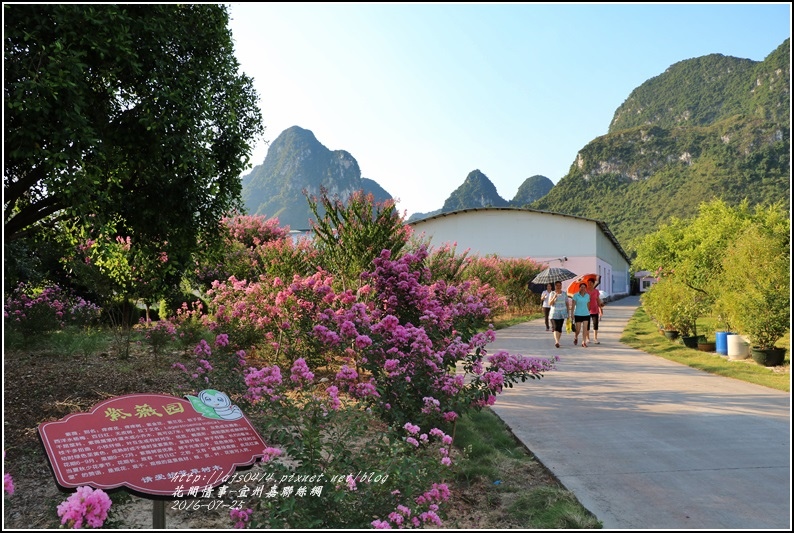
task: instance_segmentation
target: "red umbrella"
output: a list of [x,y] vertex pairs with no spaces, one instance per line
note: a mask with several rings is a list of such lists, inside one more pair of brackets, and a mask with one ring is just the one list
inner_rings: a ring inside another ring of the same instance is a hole
[[583,283],[587,284],[590,279],[594,282],[594,287],[598,286],[600,282],[599,276],[594,273],[590,273],[581,275],[575,278],[567,288],[567,292],[569,296],[573,296],[579,289],[579,285]]

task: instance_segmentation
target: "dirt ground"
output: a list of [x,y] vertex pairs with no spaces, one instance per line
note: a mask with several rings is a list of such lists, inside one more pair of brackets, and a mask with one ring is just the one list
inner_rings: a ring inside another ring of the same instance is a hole
[[[114,354],[60,356],[48,353],[6,352],[4,356],[4,414],[3,446],[7,454],[3,470],[14,476],[15,494],[4,499],[3,529],[47,529],[60,527],[55,507],[73,492],[61,491],[56,483],[37,432],[39,424],[60,419],[71,413],[86,412],[100,401],[117,396],[135,393],[156,393],[173,394],[183,382],[181,374],[169,368],[178,355],[154,357],[139,346],[128,359],[121,359]],[[490,482],[481,482],[466,486],[459,484],[452,486],[452,499],[445,527],[463,529],[515,528],[506,510],[512,499],[535,487],[561,487],[555,478],[538,462],[523,462],[505,469],[496,495]],[[152,527],[154,503],[148,499],[117,492],[106,526],[125,529],[148,529]],[[227,507],[224,511],[201,509],[197,511],[174,509],[174,501],[165,501],[167,529],[227,529],[232,527]]]

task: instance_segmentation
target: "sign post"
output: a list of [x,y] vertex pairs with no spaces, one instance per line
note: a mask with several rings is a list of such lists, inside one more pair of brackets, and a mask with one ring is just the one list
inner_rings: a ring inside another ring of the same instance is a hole
[[[58,421],[42,423],[38,429],[57,483],[62,487],[71,488],[86,485],[101,489],[125,487],[144,494],[179,497],[187,485],[212,489],[226,482],[237,467],[250,465],[264,455],[265,443],[238,407],[232,404],[225,393],[209,389],[184,399],[160,394],[135,394],[111,398],[96,405],[87,413],[72,414]],[[153,513],[153,528],[165,528],[164,501],[155,499]]]

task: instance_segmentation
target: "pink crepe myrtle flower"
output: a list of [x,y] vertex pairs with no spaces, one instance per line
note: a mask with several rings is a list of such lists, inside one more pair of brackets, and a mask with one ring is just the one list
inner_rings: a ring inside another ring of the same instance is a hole
[[112,502],[107,494],[99,488],[95,490],[88,486],[82,486],[77,488],[75,493],[70,496],[57,507],[57,513],[61,520],[61,524],[71,528],[78,529],[86,525],[95,528],[101,527],[107,518]]
[[341,406],[341,401],[339,397],[339,391],[338,387],[334,386],[329,386],[326,390],[330,400],[329,405],[332,410],[338,410]]
[[265,463],[270,462],[274,459],[282,454],[282,450],[268,446],[264,450],[264,454],[262,458],[262,462]]
[[343,365],[336,375],[336,380],[347,380],[352,381],[358,378],[358,374],[356,370],[347,366],[348,365]]
[[4,473],[4,491],[10,496],[14,494],[15,488],[12,476],[8,473]]
[[210,347],[206,340],[202,339],[196,346],[193,352],[197,355],[205,354],[205,355],[209,356],[213,355]]
[[310,370],[304,358],[299,358],[294,363],[291,369],[291,374],[290,378],[294,383],[299,384],[302,382],[311,383],[314,378],[314,374]]
[[410,434],[414,435],[420,431],[420,427],[409,422],[404,425],[404,429]]
[[230,509],[230,518],[235,521],[234,528],[240,529],[245,528],[245,524],[250,520],[250,518],[253,513],[253,509]]
[[229,343],[229,339],[227,334],[220,334],[216,336],[215,344],[220,347],[227,346]]

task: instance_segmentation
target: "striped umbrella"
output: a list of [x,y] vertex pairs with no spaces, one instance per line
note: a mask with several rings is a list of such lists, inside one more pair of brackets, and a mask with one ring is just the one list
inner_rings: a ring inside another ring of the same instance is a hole
[[538,283],[543,284],[550,283],[554,283],[558,281],[563,281],[577,277],[578,275],[565,268],[559,267],[549,267],[538,274],[532,281],[532,283]]

